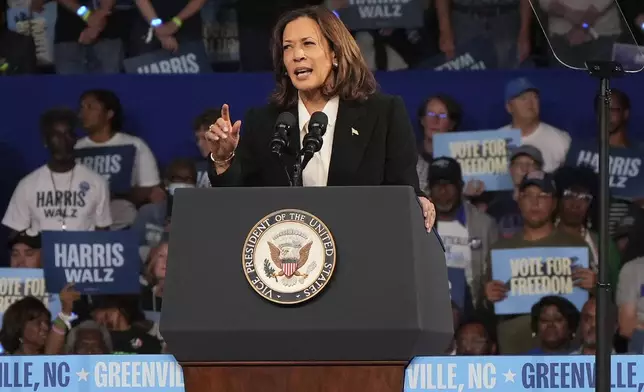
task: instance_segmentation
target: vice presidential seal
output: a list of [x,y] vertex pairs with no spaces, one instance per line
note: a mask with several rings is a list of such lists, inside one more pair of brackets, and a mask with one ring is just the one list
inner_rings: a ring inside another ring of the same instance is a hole
[[254,290],[267,300],[281,304],[294,304],[306,301],[314,297],[322,291],[329,281],[334,271],[336,258],[335,242],[326,225],[313,215],[305,211],[289,209],[274,212],[264,218],[253,227],[245,241],[243,250],[242,263],[245,275]]

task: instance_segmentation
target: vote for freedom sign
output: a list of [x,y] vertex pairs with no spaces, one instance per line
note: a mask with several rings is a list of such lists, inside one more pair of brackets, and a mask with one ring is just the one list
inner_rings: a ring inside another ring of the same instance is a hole
[[95,147],[77,149],[75,152],[77,162],[86,166],[102,176],[109,183],[110,191],[114,194],[126,194],[131,188],[132,173],[136,150],[134,145],[125,145],[123,146]]
[[508,190],[514,188],[509,173],[509,159],[513,149],[519,146],[521,142],[521,134],[519,130],[496,130],[492,131],[479,131],[440,133],[433,136],[434,157],[446,156],[456,159],[460,164],[463,176],[463,180],[466,184],[469,180],[479,180],[485,183],[485,191],[495,191]]
[[52,314],[52,319],[56,318],[61,308],[60,300],[57,294],[51,294],[47,293],[43,271],[42,269],[20,268],[0,268],[0,328],[2,325],[2,318],[8,307],[27,296],[31,296],[40,300],[49,310]]
[[[582,356],[459,356],[441,357],[415,357],[405,371],[404,392],[436,391],[436,390],[461,392],[468,391],[512,392],[555,391],[569,390],[579,392],[594,392],[596,376],[595,357],[590,355]],[[611,391],[644,392],[644,356],[626,355],[622,356],[612,355],[611,360]]]
[[538,248],[498,249],[491,251],[492,273],[493,279],[504,282],[508,290],[507,298],[495,304],[495,311],[496,315],[530,313],[531,307],[543,297],[551,295],[564,297],[573,303],[580,310],[588,298],[588,292],[574,285],[572,274],[576,268],[588,268],[589,262],[589,252],[587,247],[543,247]]
[[140,292],[139,274],[140,270],[140,261],[137,248],[136,238],[130,230],[112,232],[108,231],[79,232],[73,231],[42,231],[44,268],[47,292],[58,293],[67,283],[74,283],[77,290],[85,294],[127,294]]

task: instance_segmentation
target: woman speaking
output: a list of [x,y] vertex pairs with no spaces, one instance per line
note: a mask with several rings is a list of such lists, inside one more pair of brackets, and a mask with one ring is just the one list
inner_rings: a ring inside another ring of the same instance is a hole
[[[269,105],[248,111],[244,121],[244,136],[240,138],[241,121],[233,122],[230,118],[228,105],[223,105],[220,118],[211,126],[206,134],[213,164],[209,173],[211,186],[287,186],[294,173],[287,170],[275,159],[269,147],[274,131],[273,127],[282,112],[291,112],[297,129],[289,133],[290,147],[284,151],[283,159],[291,168],[309,129],[308,125],[314,113],[322,112],[328,120],[319,151],[315,152],[301,174],[301,186],[409,185],[414,188],[421,204],[427,229],[432,228],[435,218],[434,205],[420,192],[416,169],[417,156],[412,126],[401,98],[378,93],[375,78],[368,68],[353,37],[340,20],[325,7],[308,7],[286,13],[278,22],[273,33],[272,54],[277,84]],[[311,123],[317,123],[318,113]]]

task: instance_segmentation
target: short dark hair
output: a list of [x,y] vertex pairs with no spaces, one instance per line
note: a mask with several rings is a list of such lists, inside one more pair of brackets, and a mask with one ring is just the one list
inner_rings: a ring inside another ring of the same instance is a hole
[[199,131],[203,127],[208,127],[216,122],[217,119],[221,117],[221,109],[215,108],[208,108],[198,115],[193,121],[192,127],[195,132]]
[[165,169],[165,179],[169,179],[175,169],[180,168],[184,168],[189,170],[194,176],[196,180],[197,176],[197,169],[194,160],[186,158],[176,158],[169,163]]
[[447,110],[449,119],[454,123],[454,130],[458,130],[461,124],[463,116],[463,111],[461,106],[454,98],[449,95],[440,93],[429,97],[425,99],[421,105],[419,106],[417,115],[419,120],[423,118],[426,114],[426,108],[429,103],[434,100],[438,100],[444,104]]
[[46,111],[41,115],[40,120],[40,131],[43,136],[49,131],[57,124],[63,124],[67,126],[73,131],[76,127],[77,121],[77,117],[76,113],[72,110],[68,108],[54,108]]
[[0,331],[0,343],[5,351],[12,354],[16,352],[20,347],[21,341],[26,323],[39,317],[44,314],[48,320],[51,320],[51,313],[41,301],[36,298],[31,296],[27,296],[8,307],[3,316],[2,327]]
[[[611,99],[615,99],[619,101],[620,105],[623,110],[631,110],[631,102],[629,97],[626,93],[621,90],[615,88],[611,88]],[[600,109],[600,105],[602,101],[600,93],[597,93],[594,99],[594,107],[596,112],[599,113]]]
[[537,333],[540,316],[544,308],[551,306],[555,306],[562,315],[567,321],[569,331],[574,334],[578,329],[580,318],[580,312],[570,301],[565,298],[558,296],[544,296],[537,303],[532,306],[531,313],[531,326],[532,332]]
[[311,6],[290,11],[281,16],[273,31],[271,46],[275,79],[277,83],[276,89],[271,97],[271,102],[279,107],[287,107],[297,104],[298,94],[289,77],[285,74],[283,46],[282,42],[284,29],[290,22],[300,18],[309,18],[317,23],[330,49],[336,56],[338,65],[332,71],[321,90],[322,95],[327,99],[337,96],[344,100],[352,100],[363,101],[376,92],[378,86],[375,78],[368,66],[355,40],[347,28],[337,16],[324,6]]
[[491,340],[492,338],[488,324],[480,318],[473,317],[463,322],[455,329],[454,338],[456,339],[468,325],[481,325],[483,328],[487,338]]
[[119,98],[114,92],[104,89],[93,89],[83,92],[80,98],[81,101],[88,96],[92,96],[100,102],[104,107],[106,111],[113,111],[113,116],[110,123],[113,132],[122,131],[123,125],[123,109]]

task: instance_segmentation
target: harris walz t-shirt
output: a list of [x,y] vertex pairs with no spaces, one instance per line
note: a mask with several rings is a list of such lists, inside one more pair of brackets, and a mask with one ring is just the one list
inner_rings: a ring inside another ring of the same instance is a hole
[[[70,11],[58,2],[57,9],[57,16],[55,26],[55,43],[70,42],[77,42],[81,33],[87,26],[86,22],[74,12]],[[133,17],[137,16],[138,10],[134,9],[122,9],[115,7],[107,19],[106,26],[97,39],[119,39],[125,37],[128,30],[131,25]],[[100,5],[100,0],[79,0],[79,6],[86,6],[91,10],[97,9]]]

